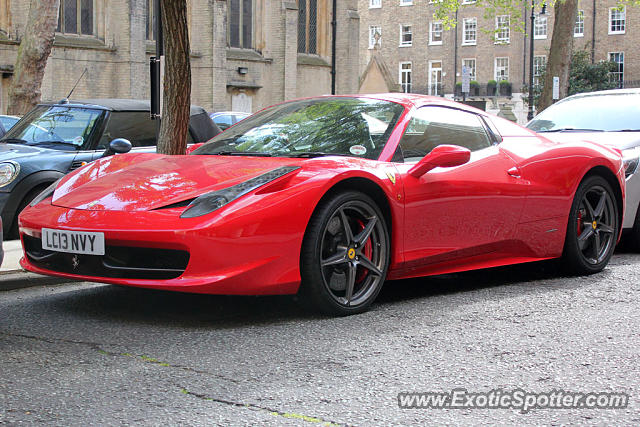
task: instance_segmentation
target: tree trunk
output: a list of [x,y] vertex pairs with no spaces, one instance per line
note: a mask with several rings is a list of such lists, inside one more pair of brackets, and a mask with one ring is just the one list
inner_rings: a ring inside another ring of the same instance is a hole
[[41,100],[41,86],[47,61],[52,49],[58,20],[60,0],[31,0],[26,28],[19,47],[12,83],[9,90],[9,97],[8,114],[22,115],[29,111]]
[[170,154],[185,154],[190,112],[191,75],[190,64],[190,51],[187,21],[187,7],[186,0],[162,0],[161,13],[162,25],[164,38],[165,64],[163,98],[163,109],[161,125],[157,149],[157,153]]
[[553,76],[559,77],[559,95],[561,99],[567,96],[569,84],[569,79],[573,40],[574,23],[576,17],[578,0],[564,0],[555,2],[554,11],[554,25],[549,52],[549,56],[546,67],[544,83],[538,105],[538,111],[542,111],[553,103]]

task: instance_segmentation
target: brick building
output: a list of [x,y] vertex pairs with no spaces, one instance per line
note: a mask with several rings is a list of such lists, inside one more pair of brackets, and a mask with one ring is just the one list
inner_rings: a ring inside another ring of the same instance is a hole
[[[251,111],[290,98],[331,93],[331,41],[332,1],[326,0],[187,0],[191,53],[192,83],[192,102],[212,111],[229,109]],[[102,97],[149,98],[149,58],[155,53],[153,0],[62,0],[60,21],[53,50],[47,64],[42,89],[42,99],[57,100],[66,96],[84,69],[89,69],[72,96],[77,99]],[[356,92],[358,87],[358,54],[359,18],[357,12],[357,0],[339,0],[336,16],[338,35],[336,42],[336,93]],[[0,113],[7,109],[7,90],[21,37],[27,20],[29,0],[0,0],[0,62],[1,82]]]
[[[464,0],[457,16],[458,26],[449,30],[444,29],[442,23],[432,17],[437,6],[433,0],[359,0],[360,28],[360,60],[361,90],[368,92],[395,89],[389,84],[383,85],[382,75],[391,73],[400,90],[453,97],[457,83],[461,82],[462,67],[467,66],[471,71],[471,79],[478,82],[478,95],[470,99],[486,100],[488,110],[498,111],[505,104],[514,111],[519,122],[526,121],[526,107],[522,101],[522,87],[529,82],[529,61],[530,7],[523,7],[518,16],[502,15],[486,18],[483,9],[474,5],[475,0]],[[629,6],[617,11],[618,0],[580,0],[577,21],[566,24],[574,26],[574,49],[586,49],[595,61],[611,59],[619,63],[618,73],[612,77],[620,80],[620,86],[638,86],[640,78],[640,52],[635,46],[640,38],[640,9]],[[546,62],[554,23],[553,8],[547,8],[545,15],[536,17],[534,44],[534,75],[537,83],[537,75]],[[487,93],[487,85],[491,80],[511,82],[512,96],[499,98],[488,96],[496,92],[490,89]],[[378,71],[380,63],[387,71]]]

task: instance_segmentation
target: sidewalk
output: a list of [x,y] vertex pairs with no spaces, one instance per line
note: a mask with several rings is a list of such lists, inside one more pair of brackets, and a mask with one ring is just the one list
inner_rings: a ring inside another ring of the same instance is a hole
[[33,273],[27,272],[20,267],[19,261],[23,254],[20,240],[13,240],[11,241],[4,241],[2,244],[4,252],[4,259],[0,267],[0,291],[5,291],[30,287],[63,283],[72,281],[66,279],[41,275]]

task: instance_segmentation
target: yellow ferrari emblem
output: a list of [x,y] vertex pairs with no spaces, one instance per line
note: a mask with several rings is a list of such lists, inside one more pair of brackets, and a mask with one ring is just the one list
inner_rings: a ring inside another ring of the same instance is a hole
[[386,171],[386,174],[387,176],[394,185],[396,182],[396,177],[394,172],[390,171]]
[[356,252],[354,248],[350,248],[347,254],[349,259],[354,259]]
[[592,228],[595,230],[597,226],[597,222],[595,221],[593,221],[592,224]]

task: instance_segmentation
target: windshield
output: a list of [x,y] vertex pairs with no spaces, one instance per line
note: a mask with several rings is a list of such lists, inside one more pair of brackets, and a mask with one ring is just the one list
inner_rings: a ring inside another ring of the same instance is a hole
[[392,102],[362,98],[333,97],[302,100],[289,102],[271,107],[245,119],[214,138],[193,152],[194,155],[219,154],[234,154],[291,157],[308,157],[324,155],[340,155],[376,159],[382,151],[398,119],[404,110],[403,106]]
[[555,104],[546,109],[526,125],[532,131],[543,132],[565,130],[625,131],[634,130],[640,130],[640,94],[618,94],[614,95],[587,96],[573,99]]
[[97,120],[104,111],[97,109],[83,108],[64,106],[51,106],[39,105],[32,110],[21,120],[8,131],[2,139],[3,142],[20,143],[28,145],[47,146],[58,149],[80,149],[87,140],[92,131]]

